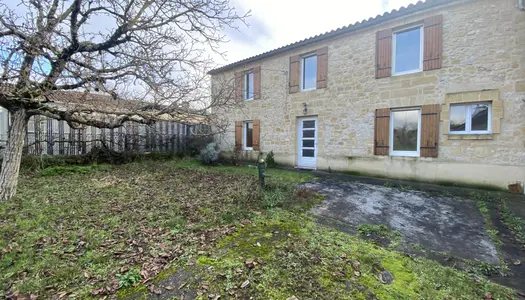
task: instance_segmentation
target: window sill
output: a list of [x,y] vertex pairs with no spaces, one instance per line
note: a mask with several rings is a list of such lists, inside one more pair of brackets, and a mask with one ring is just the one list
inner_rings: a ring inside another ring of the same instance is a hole
[[253,151],[253,148],[249,147],[247,147],[242,150],[246,151]]
[[420,155],[420,153],[418,152],[403,152],[399,151],[401,152],[391,152],[390,151],[389,156],[396,157],[419,157]]
[[415,70],[409,71],[397,73],[392,73],[392,77],[407,75],[423,72],[423,70],[422,69],[419,69]]
[[493,134],[448,134],[448,139],[451,140],[492,140],[493,138]]
[[248,99],[244,99],[245,102],[248,102],[254,100],[254,98],[250,98]]
[[306,89],[300,90],[300,92],[304,92],[313,91],[317,89],[318,88],[309,88],[311,89]]

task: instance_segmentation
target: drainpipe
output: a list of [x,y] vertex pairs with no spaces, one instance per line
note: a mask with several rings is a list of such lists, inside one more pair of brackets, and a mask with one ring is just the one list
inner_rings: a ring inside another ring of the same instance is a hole
[[525,11],[525,0],[518,0],[518,3],[519,9]]

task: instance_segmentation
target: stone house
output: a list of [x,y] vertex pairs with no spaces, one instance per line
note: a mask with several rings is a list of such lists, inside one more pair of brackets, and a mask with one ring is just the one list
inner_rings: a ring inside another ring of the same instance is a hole
[[210,71],[213,84],[228,77],[235,82],[235,96],[239,103],[238,107],[217,112],[230,120],[229,130],[217,140],[224,151],[238,150],[245,159],[255,159],[259,152],[273,151],[277,163],[303,168],[358,172],[365,174],[445,183],[482,184],[504,188],[510,183],[525,182],[525,15],[521,0],[428,0],[269,51]]

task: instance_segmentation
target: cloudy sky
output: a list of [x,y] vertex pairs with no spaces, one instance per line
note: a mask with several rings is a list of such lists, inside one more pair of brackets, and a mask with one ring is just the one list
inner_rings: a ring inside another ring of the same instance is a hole
[[373,17],[386,11],[390,11],[418,1],[416,0],[324,0],[320,1],[306,0],[234,0],[234,7],[241,13],[251,10],[251,16],[248,20],[249,27],[241,26],[238,31],[229,30],[225,33],[229,41],[220,48],[227,53],[226,57],[214,57],[216,62],[219,66],[234,62],[308,37]]

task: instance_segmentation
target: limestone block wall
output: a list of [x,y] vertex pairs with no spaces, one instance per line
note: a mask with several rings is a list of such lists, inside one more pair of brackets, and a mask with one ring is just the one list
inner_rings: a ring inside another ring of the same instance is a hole
[[[237,108],[217,112],[231,120],[231,127],[218,140],[221,148],[226,151],[234,149],[234,121],[259,119],[261,123],[260,143],[262,152],[274,151],[277,162],[294,166],[297,162],[297,118],[304,116],[304,103],[308,106],[306,116],[318,116],[318,146],[317,169],[326,169],[355,171],[401,178],[483,184],[505,187],[508,183],[525,180],[525,12],[518,9],[516,0],[469,0],[455,2],[382,24],[274,56],[243,67],[216,75],[212,79],[220,77],[233,77],[234,72],[261,65],[261,99],[244,102]],[[375,35],[377,31],[412,23],[437,14],[443,14],[443,65],[441,69],[406,75],[375,79]],[[374,156],[374,109],[419,106],[426,104],[442,104],[438,158],[417,158]],[[467,99],[477,96],[489,97],[493,104],[493,118],[497,116],[498,128],[488,139],[462,139],[449,135],[446,129],[450,104],[458,97]],[[289,57],[310,52],[328,45],[328,88],[288,94]],[[245,158],[255,158],[258,153],[242,152]]]

